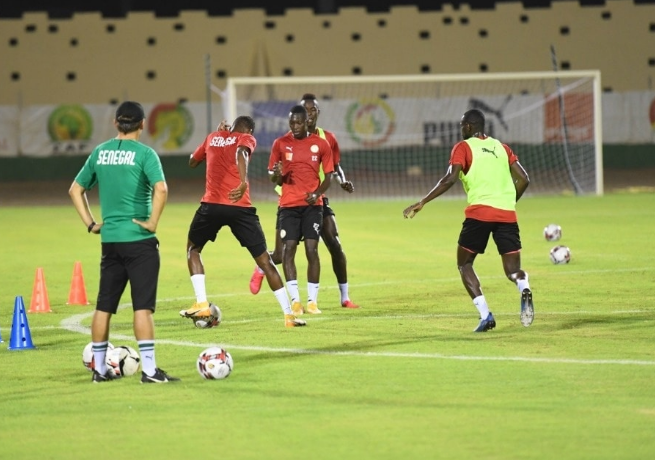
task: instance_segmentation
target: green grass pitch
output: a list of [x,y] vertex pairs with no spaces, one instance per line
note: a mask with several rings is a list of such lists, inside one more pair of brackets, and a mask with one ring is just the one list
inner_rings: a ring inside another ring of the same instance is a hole
[[[493,242],[475,264],[498,326],[486,334],[471,333],[479,318],[460,281],[455,262],[455,247],[465,204],[462,199],[435,200],[412,220],[403,219],[402,211],[411,201],[340,202],[336,191],[332,200],[348,262],[351,298],[363,307],[350,312],[340,308],[338,290],[326,248],[321,244],[322,275],[319,302],[323,315],[308,317],[308,327],[285,330],[280,309],[266,284],[256,297],[247,290],[254,262],[226,228],[204,251],[209,296],[222,309],[224,321],[217,329],[199,330],[177,314],[194,300],[185,259],[186,231],[198,203],[168,204],[158,230],[162,260],[156,322],[158,365],[183,380],[175,385],[140,385],[137,376],[95,386],[81,362],[82,349],[90,340],[89,326],[98,285],[100,240],[88,233],[71,206],[0,208],[0,372],[0,459],[60,459],[180,459],[203,458],[254,459],[655,459],[655,262],[655,194],[614,194],[601,197],[526,197],[517,205],[523,245],[522,259],[534,292],[535,321],[528,329],[519,324],[519,291],[505,278]],[[34,350],[8,351],[15,298],[22,295],[28,310],[38,267],[43,268],[52,312],[27,314]],[[197,354],[210,345],[222,345],[232,353],[236,368],[224,381],[203,381],[194,367]],[[113,320],[110,341],[135,347],[128,295]],[[75,261],[81,261],[90,306],[66,305]],[[269,242],[273,241],[275,203],[257,203]],[[556,244],[570,246],[572,263],[556,267],[549,260],[548,251]],[[545,242],[541,232],[548,223],[561,224],[564,234],[559,243]],[[298,252],[300,294],[307,293],[304,252]]]

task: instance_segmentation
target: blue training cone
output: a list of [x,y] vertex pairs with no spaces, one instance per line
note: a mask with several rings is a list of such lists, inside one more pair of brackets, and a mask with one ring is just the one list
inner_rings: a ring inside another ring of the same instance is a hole
[[32,342],[31,334],[30,332],[22,296],[17,296],[15,300],[14,313],[13,317],[11,335],[8,350],[32,349],[36,348]]

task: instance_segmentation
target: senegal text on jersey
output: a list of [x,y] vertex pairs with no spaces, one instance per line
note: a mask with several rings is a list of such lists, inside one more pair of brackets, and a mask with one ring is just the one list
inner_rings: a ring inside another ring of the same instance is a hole
[[211,140],[210,142],[210,146],[223,147],[227,146],[232,145],[237,142],[236,141],[236,136],[232,136],[227,138],[223,138],[222,136],[214,136]]
[[113,150],[100,150],[98,156],[97,164],[110,165],[134,165],[135,151]]

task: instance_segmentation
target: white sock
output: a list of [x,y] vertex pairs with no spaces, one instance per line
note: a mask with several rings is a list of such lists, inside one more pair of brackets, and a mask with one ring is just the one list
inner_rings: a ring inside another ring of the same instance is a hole
[[339,283],[339,288],[341,296],[341,302],[342,304],[348,300],[350,300],[349,297],[349,292],[348,283]]
[[108,345],[108,340],[103,342],[93,342],[92,347],[93,354],[94,360],[94,369],[100,374],[104,376],[107,372],[106,361],[106,356]]
[[284,287],[283,287],[273,292],[285,315],[291,315],[292,313],[290,306],[290,303],[287,292]]
[[257,265],[256,270],[260,275],[264,275],[266,273],[258,266]]
[[291,297],[291,302],[299,302],[300,300],[299,296],[298,281],[296,280],[286,281],[286,287],[290,297]]
[[520,293],[522,293],[524,289],[530,289],[530,287],[528,279],[528,275],[529,274],[525,273],[525,279],[517,279],[517,286]]
[[489,309],[485,298],[483,294],[473,299],[473,302],[478,311],[479,311],[481,320],[482,319],[486,319],[488,317],[489,313]]
[[156,364],[155,357],[155,346],[154,339],[150,340],[142,340],[137,342],[139,349],[141,359],[141,363],[142,371],[147,375],[152,377],[155,373]]
[[206,302],[207,300],[205,282],[205,274],[197,274],[190,277],[196,297],[196,303]]
[[319,287],[319,283],[312,283],[308,282],[307,287],[308,285],[308,303],[311,302],[316,302],[317,304],[317,299]]

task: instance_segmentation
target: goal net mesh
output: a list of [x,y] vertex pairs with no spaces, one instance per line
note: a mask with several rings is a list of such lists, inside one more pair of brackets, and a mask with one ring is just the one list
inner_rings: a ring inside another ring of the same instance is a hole
[[[594,92],[599,89],[598,75],[592,72],[569,76],[565,73],[538,73],[493,74],[448,76],[306,77],[269,78],[261,77],[229,79],[224,98],[226,116],[230,122],[238,115],[251,115],[256,121],[255,136],[259,142],[249,168],[253,199],[277,199],[267,176],[267,165],[272,141],[288,131],[288,114],[291,107],[299,103],[305,93],[315,94],[320,110],[318,126],[334,133],[340,145],[342,169],[355,186],[355,194],[340,193],[334,183],[328,195],[338,194],[338,200],[412,198],[421,198],[446,172],[452,146],[461,139],[459,121],[465,110],[478,108],[486,115],[486,133],[510,145],[532,179],[527,195],[568,193],[577,194],[602,193],[598,128]],[[459,183],[446,193],[454,197],[465,195]]]

